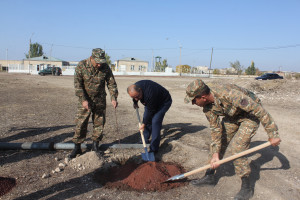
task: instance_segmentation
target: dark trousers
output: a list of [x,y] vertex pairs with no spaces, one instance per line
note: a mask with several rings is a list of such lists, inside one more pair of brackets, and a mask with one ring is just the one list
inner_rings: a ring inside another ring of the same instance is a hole
[[[144,131],[144,136],[147,143],[151,135],[152,137],[150,145],[150,151],[157,152],[159,148],[161,136],[160,135],[161,130],[162,126],[163,119],[166,113],[170,107],[172,103],[172,99],[170,99],[170,100],[164,103],[152,117],[151,124],[147,124]],[[145,110],[148,109],[146,105]]]

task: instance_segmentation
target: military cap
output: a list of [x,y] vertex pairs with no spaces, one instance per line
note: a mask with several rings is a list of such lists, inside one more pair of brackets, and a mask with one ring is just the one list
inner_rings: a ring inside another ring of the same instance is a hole
[[196,79],[195,81],[191,82],[188,86],[186,90],[186,94],[187,94],[184,100],[185,103],[189,103],[190,102],[197,96],[201,95],[207,86],[206,85],[201,79]]
[[96,48],[92,50],[92,57],[95,61],[97,63],[101,63],[99,64],[106,63],[105,52],[105,51],[100,48]]

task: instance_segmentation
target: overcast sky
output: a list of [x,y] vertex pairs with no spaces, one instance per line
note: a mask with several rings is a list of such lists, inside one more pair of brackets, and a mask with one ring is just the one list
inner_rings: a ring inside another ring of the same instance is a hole
[[191,66],[209,66],[213,47],[212,68],[225,68],[230,67],[230,62],[240,61],[241,65],[247,68],[253,60],[256,67],[262,70],[300,71],[300,0],[222,0],[218,1],[186,0],[114,0],[98,1],[60,0],[0,0],[1,11],[0,16],[0,59],[18,60],[23,59],[28,51],[30,37],[33,44],[38,41],[43,47],[46,55],[69,61],[79,61],[90,56],[93,48],[104,48],[113,62],[124,57],[133,57],[147,61],[151,66],[153,57],[159,56],[167,60],[169,65],[173,67],[179,64],[187,64]]

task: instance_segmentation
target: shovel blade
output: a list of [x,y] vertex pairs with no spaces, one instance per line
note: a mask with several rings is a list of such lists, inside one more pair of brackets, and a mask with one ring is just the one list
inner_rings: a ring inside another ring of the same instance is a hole
[[140,154],[142,155],[142,160],[147,161],[155,161],[155,157],[153,152],[149,152],[145,151],[147,152],[145,153]]
[[184,174],[179,174],[181,175],[177,175],[170,178],[163,182],[164,183],[173,181],[183,179],[185,178]]

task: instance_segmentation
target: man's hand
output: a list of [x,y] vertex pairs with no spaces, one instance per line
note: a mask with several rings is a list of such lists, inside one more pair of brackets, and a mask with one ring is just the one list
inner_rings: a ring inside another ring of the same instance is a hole
[[111,101],[111,102],[114,108],[117,108],[118,104],[118,102],[114,100]]
[[145,124],[140,124],[139,129],[139,130],[144,131],[145,127]]
[[210,162],[211,168],[214,169],[218,168],[220,165],[221,164],[216,164],[217,161],[219,161],[219,153],[214,153]]
[[133,105],[134,109],[139,108],[138,103],[133,103]]
[[86,108],[84,109],[89,110],[89,106],[88,101],[83,101],[82,104],[83,108]]
[[270,138],[269,140],[272,146],[278,146],[280,144],[281,140],[280,138]]

